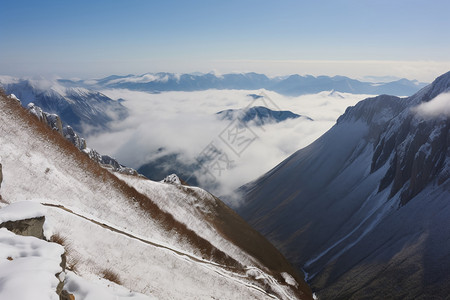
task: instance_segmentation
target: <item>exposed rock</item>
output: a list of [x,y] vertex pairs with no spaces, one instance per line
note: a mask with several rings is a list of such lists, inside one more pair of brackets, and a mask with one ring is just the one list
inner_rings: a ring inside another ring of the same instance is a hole
[[72,294],[70,294],[65,290],[64,289],[60,295],[60,300],[75,300],[75,296]]
[[36,237],[40,239],[44,239],[43,226],[45,221],[45,217],[44,216],[40,217],[21,220],[4,222],[0,224],[0,228],[3,227],[16,234],[24,236],[32,236]]
[[31,102],[31,103],[28,104],[27,108],[29,112],[35,116],[42,122],[47,124],[47,121],[46,116],[44,112],[40,107],[35,105],[35,104]]
[[100,164],[104,167],[112,171],[117,172],[128,175],[138,176],[139,175],[137,171],[131,168],[123,166],[115,159],[107,155],[102,155],[95,150],[87,147],[86,140],[78,135],[72,127],[68,125],[63,127],[62,122],[59,116],[55,114],[51,114],[44,111],[33,103],[28,103],[28,111],[37,117],[41,121],[46,124],[51,128],[59,132],[63,137],[69,141],[76,147],[88,155],[90,159]]
[[63,136],[68,140],[80,150],[82,150],[86,149],[86,143],[85,139],[81,138],[73,129],[71,126],[65,126],[63,129]]
[[136,170],[132,169],[133,168],[126,167],[120,164],[116,159],[111,157],[107,155],[101,155],[101,160],[98,162],[104,167],[110,169],[113,171],[128,175],[132,175],[137,176],[139,175]]
[[176,174],[171,174],[164,178],[161,182],[166,183],[177,185],[181,185],[181,181],[180,180]]
[[46,117],[48,126],[57,131],[62,135],[63,135],[63,129],[62,122],[59,116],[55,114],[51,114],[44,112],[44,113]]
[[2,164],[0,162],[0,187],[1,189],[1,184],[3,180],[2,168]]
[[[5,228],[17,235],[26,236],[30,236],[35,237],[39,239],[46,240],[44,234],[43,226],[45,222],[45,216],[37,217],[19,220],[9,221],[4,222],[0,224],[0,228],[4,227]],[[64,284],[66,265],[67,260],[65,252],[61,256],[61,262],[60,264],[62,271],[54,275],[58,278],[59,282],[56,289],[56,293],[60,296],[60,300],[71,300],[75,299],[73,295],[68,293],[64,288]]]
[[90,159],[100,164],[102,160],[102,156],[94,149],[86,148],[85,147],[82,151],[88,155]]
[[11,94],[7,96],[7,98],[17,101],[20,105],[21,103],[20,99],[15,96],[14,94]]

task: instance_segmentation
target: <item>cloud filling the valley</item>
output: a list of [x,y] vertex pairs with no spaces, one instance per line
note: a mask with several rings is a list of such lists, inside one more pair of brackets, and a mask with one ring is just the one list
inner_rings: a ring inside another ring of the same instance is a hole
[[[215,174],[215,185],[209,185],[206,172],[195,172],[200,184],[218,196],[228,194],[243,184],[255,179],[269,170],[296,151],[308,145],[334,125],[336,120],[348,107],[369,96],[338,93],[322,92],[318,94],[295,97],[288,97],[269,91],[229,90],[211,90],[191,92],[168,92],[155,94],[121,89],[100,91],[113,99],[124,99],[123,105],[129,109],[130,115],[125,120],[113,122],[109,131],[87,137],[88,146],[96,149],[102,153],[112,155],[125,165],[136,168],[163,154],[179,153],[181,159],[186,162],[196,163],[196,159],[211,143],[226,155],[232,163],[230,167]],[[273,110],[289,110],[295,113],[312,118],[314,122],[303,118],[291,119],[278,123],[266,124],[258,127],[248,123],[252,137],[256,137],[243,151],[236,153],[224,138],[231,121],[219,119],[215,114],[221,110],[245,108],[249,106],[266,106]],[[265,94],[264,98],[254,99],[249,94]]]

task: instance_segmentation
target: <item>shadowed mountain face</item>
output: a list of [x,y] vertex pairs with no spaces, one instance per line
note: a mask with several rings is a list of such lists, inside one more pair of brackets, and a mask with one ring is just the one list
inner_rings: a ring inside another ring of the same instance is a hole
[[329,90],[335,90],[339,92],[343,92],[361,94],[390,94],[402,96],[412,95],[425,85],[425,84],[403,79],[386,83],[379,83],[363,82],[343,76],[320,76],[316,77],[308,75],[307,76],[293,75],[286,77],[280,77],[268,78],[265,74],[249,73],[216,75],[211,73],[205,74],[184,74],[162,73],[148,73],[141,75],[111,76],[97,80],[81,81],[59,80],[62,84],[70,86],[87,86],[105,88],[120,88],[143,91],[153,92],[176,91],[197,91],[211,89],[244,89],[248,90],[263,89],[271,90],[284,95],[297,96],[307,94],[312,94]]
[[439,97],[447,97],[450,90],[450,72],[443,75],[411,97],[405,98],[384,95],[364,100],[347,110],[334,127],[311,145],[297,152],[259,179],[240,188],[243,199],[238,211],[244,218],[277,245],[293,264],[304,270],[308,281],[323,299],[369,299],[447,297],[450,292],[450,261],[448,257],[450,250],[450,134],[450,121],[448,113],[441,111],[425,114],[419,109],[425,104],[435,108]]

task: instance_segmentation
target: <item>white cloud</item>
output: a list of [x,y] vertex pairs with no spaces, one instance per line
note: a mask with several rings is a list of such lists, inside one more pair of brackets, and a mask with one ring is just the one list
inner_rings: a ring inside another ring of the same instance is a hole
[[[314,95],[307,95],[296,97],[288,97],[269,91],[264,91],[268,100],[256,100],[246,95],[259,93],[262,91],[228,90],[212,90],[193,92],[169,92],[157,94],[125,90],[104,90],[103,93],[114,99],[122,98],[126,100],[123,104],[130,109],[130,115],[126,120],[114,123],[111,131],[87,138],[88,146],[115,157],[123,164],[136,168],[148,162],[155,154],[158,148],[164,147],[167,152],[180,152],[184,159],[194,162],[197,156],[212,142],[233,161],[233,168],[215,173],[218,185],[213,187],[212,193],[223,195],[267,172],[295,151],[309,144],[329,129],[348,106],[353,105],[368,96],[340,93],[343,97],[324,92]],[[231,150],[220,136],[230,123],[230,121],[221,121],[215,116],[216,112],[226,109],[247,107],[249,105],[253,106],[264,105],[275,110],[289,110],[295,113],[310,117],[315,120],[295,119],[276,124],[268,124],[263,127],[251,127],[257,139],[238,155]],[[198,172],[200,182],[206,183],[209,176],[204,172]]]
[[417,106],[414,110],[420,115],[426,117],[434,117],[443,115],[446,116],[450,116],[450,93],[441,93],[433,99],[428,102],[423,103]]

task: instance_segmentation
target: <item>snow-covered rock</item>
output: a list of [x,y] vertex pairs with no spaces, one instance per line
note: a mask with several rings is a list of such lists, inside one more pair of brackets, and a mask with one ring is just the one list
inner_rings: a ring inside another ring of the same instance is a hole
[[68,140],[76,147],[80,150],[82,150],[86,149],[86,143],[85,139],[80,137],[73,129],[70,125],[68,125],[63,128],[63,136]]
[[16,221],[26,219],[44,217],[46,209],[41,204],[29,201],[20,201],[11,204],[0,209],[0,223],[11,221]]
[[172,184],[179,185],[181,184],[181,182],[179,178],[176,174],[172,174],[167,176],[160,182]]

